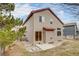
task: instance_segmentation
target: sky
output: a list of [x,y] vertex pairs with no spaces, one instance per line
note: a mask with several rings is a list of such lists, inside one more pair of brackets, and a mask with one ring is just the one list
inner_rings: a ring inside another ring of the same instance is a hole
[[58,4],[54,3],[55,4],[51,3],[16,3],[15,6],[15,10],[11,13],[15,16],[13,17],[17,17],[23,19],[24,22],[25,20],[29,14],[32,10],[35,10],[43,8],[49,8],[60,18],[62,22],[66,23],[77,22],[78,26],[79,25],[79,21],[75,21],[79,19],[73,17],[72,14],[69,14],[70,11],[66,11],[66,9],[62,8],[62,6]]

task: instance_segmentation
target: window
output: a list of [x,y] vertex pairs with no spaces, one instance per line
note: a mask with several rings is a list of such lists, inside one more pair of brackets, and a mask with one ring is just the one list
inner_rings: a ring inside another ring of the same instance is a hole
[[57,36],[61,36],[61,28],[57,28]]
[[45,18],[46,17],[42,16],[42,22],[45,22]]
[[54,23],[53,22],[51,18],[50,20],[50,24]]
[[61,28],[57,28],[57,30],[61,30]]
[[45,17],[41,16],[39,16],[39,22],[45,22]]
[[38,32],[35,33],[36,41],[38,41]]
[[39,32],[35,32],[35,38],[36,36],[35,40],[37,41],[41,41],[42,39],[42,35],[41,31],[37,31]]
[[39,22],[42,22],[42,16],[39,16]]
[[50,24],[52,24],[52,21],[50,21]]
[[61,31],[57,31],[57,36],[61,36]]
[[39,40],[40,42],[42,38],[41,31],[39,33]]

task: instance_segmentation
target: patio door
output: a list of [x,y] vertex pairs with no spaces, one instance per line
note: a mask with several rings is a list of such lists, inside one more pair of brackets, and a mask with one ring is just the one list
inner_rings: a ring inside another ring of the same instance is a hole
[[42,39],[42,32],[40,31],[36,31],[35,34],[35,41],[41,41]]

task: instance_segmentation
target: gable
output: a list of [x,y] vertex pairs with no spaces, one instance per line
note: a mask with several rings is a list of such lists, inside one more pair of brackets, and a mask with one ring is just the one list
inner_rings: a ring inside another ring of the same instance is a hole
[[54,12],[52,12],[50,8],[44,8],[46,9],[41,9],[33,11],[31,11],[31,12],[28,16],[24,23],[22,24],[24,25],[34,13],[36,13],[41,12],[46,10],[50,11],[51,14],[56,17],[58,21],[62,24],[64,23],[56,16]]

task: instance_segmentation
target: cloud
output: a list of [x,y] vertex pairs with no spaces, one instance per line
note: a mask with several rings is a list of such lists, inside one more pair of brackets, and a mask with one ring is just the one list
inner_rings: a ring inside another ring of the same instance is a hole
[[11,13],[15,16],[13,17],[17,17],[24,18],[22,17],[26,15],[27,16],[31,11],[32,10],[37,8],[29,5],[31,4],[15,4],[15,10]]
[[[62,10],[58,10],[54,12],[56,13],[55,14],[63,21],[64,21],[63,17],[65,16],[65,12]],[[66,20],[65,22],[67,22]]]
[[64,15],[64,11],[59,9],[59,7],[52,4],[32,4],[28,3],[30,4],[18,3],[16,4],[15,5],[15,9],[12,13],[16,19],[16,17],[18,17],[22,19],[22,17],[24,21],[25,20],[30,12],[33,10],[41,8],[46,8],[50,7],[51,9],[62,21],[67,22],[69,22],[63,19]]
[[21,3],[16,3],[15,5],[15,9],[12,13],[16,19],[16,17],[23,18],[24,20],[25,15],[27,18],[27,16],[32,10],[41,8],[45,8],[50,7],[56,14],[57,15],[60,17],[61,16],[63,16],[64,12],[61,10],[60,9],[57,13],[57,7],[56,10],[53,4],[29,4],[31,3],[27,4]]
[[64,11],[62,10],[61,10],[58,12],[60,16],[63,16],[64,15]]
[[[41,8],[49,8],[47,7],[51,8],[52,11],[65,23],[76,22],[77,22],[79,26],[79,21],[74,21],[74,18],[66,12],[65,13],[64,8],[62,11],[62,8],[58,5],[51,4],[45,3],[41,4],[37,3],[38,4],[32,3],[27,4],[21,3],[16,3],[15,6],[15,10],[11,13],[15,16],[13,17],[18,17],[22,19],[23,18],[25,20],[30,12],[33,10]],[[75,20],[76,20],[76,19],[75,18]]]

